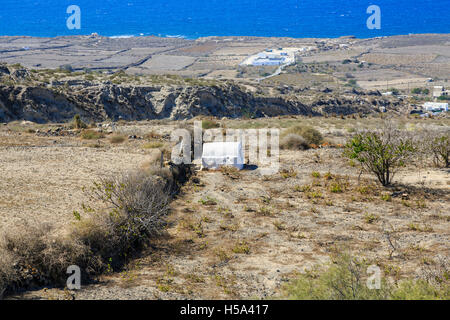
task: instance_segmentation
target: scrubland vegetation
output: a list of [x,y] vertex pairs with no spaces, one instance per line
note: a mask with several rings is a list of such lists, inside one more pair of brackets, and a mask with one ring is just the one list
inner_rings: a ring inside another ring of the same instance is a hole
[[323,138],[320,132],[313,128],[309,127],[297,126],[292,127],[284,131],[281,137],[280,146],[282,149],[299,150],[305,150],[315,146],[319,146],[323,143]]
[[100,206],[95,208],[83,204],[81,212],[73,211],[74,221],[64,230],[57,231],[48,224],[34,225],[25,224],[3,233],[0,245],[0,292],[46,285],[65,285],[67,266],[74,265],[81,267],[85,276],[94,276],[104,272],[118,271],[136,253],[149,244],[149,240],[162,233],[166,224],[165,219],[169,211],[169,202],[178,189],[180,173],[175,178],[172,170],[152,167],[146,170],[127,172],[120,176],[106,177],[95,183],[91,189],[85,190],[86,196],[99,201]]
[[367,271],[370,265],[368,261],[364,259],[354,257],[344,251],[337,251],[332,254],[330,263],[326,266],[316,267],[300,275],[294,280],[283,287],[284,293],[283,298],[299,300],[446,300],[450,299],[450,292],[448,262],[443,262],[442,269],[435,268],[434,273],[429,272],[419,279],[412,279],[396,281],[386,281],[385,278],[380,279],[380,285],[379,289],[369,288],[367,284],[368,278]]
[[[197,172],[192,176],[189,168],[161,167],[159,149],[168,157],[171,145],[164,137],[176,127],[189,127],[189,123],[159,122],[143,132],[138,131],[146,124],[119,123],[121,130],[110,133],[92,126],[88,129],[77,116],[68,126],[75,129],[78,136],[63,138],[83,144],[95,139],[104,150],[128,149],[134,152],[149,152],[148,161],[142,168],[113,175],[102,175],[91,188],[84,188],[82,204],[74,210],[69,223],[60,228],[46,220],[39,224],[23,223],[2,232],[0,246],[0,293],[12,294],[19,289],[65,285],[67,266],[74,264],[83,268],[84,283],[103,274],[109,274],[132,288],[142,282],[155,290],[153,298],[245,298],[322,299],[449,299],[448,258],[448,187],[445,171],[448,166],[449,136],[447,120],[392,119],[391,123],[379,118],[295,118],[291,117],[242,121],[209,119],[203,128],[246,128],[281,127],[281,170],[275,175],[259,176],[252,170],[239,171],[225,167],[216,172]],[[366,285],[367,265],[378,265],[382,271],[382,290],[369,290]],[[431,185],[413,179],[417,170],[440,174]],[[18,126],[8,133],[34,140],[36,130],[30,131]],[[349,246],[348,250],[334,249],[341,244]],[[145,268],[131,267],[142,262]],[[264,285],[270,276],[270,288]],[[143,137],[128,139],[127,135]],[[201,269],[191,267],[191,261]]]
[[[0,64],[3,98],[0,115],[8,116],[0,128],[0,296],[11,297],[22,290],[25,298],[68,299],[64,290],[67,266],[75,264],[82,268],[82,290],[70,293],[70,298],[93,299],[449,299],[450,190],[449,161],[450,122],[447,113],[426,118],[406,113],[432,98],[432,85],[448,85],[448,35],[410,35],[372,39],[299,39],[226,37],[197,41],[142,36],[125,40],[84,37],[66,39],[4,38],[6,61],[23,60],[29,66]],[[261,175],[257,163],[250,163],[243,172],[226,166],[217,171],[191,172],[191,168],[168,165],[172,146],[169,135],[177,128],[187,128],[192,134],[193,120],[203,120],[203,130],[280,128],[280,171],[271,175]],[[282,73],[257,82],[253,80],[273,74],[278,67],[243,67],[240,63],[250,55],[270,47],[312,47]],[[380,267],[383,282],[380,290],[367,290],[368,265]],[[31,53],[22,51],[25,47],[38,48]],[[127,121],[123,120],[157,118],[150,121]],[[437,100],[445,102],[450,97],[441,95]]]

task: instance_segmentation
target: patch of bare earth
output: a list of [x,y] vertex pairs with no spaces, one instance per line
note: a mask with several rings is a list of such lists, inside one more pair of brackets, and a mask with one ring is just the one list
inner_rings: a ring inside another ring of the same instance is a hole
[[73,217],[72,212],[86,200],[82,187],[91,187],[94,181],[103,175],[118,174],[126,170],[135,169],[148,158],[148,152],[135,148],[130,144],[126,144],[114,146],[106,142],[88,141],[82,141],[78,138],[48,137],[38,137],[30,133],[22,133],[0,132],[0,191],[0,226],[5,228],[9,225],[24,220],[31,222],[49,222],[60,225],[70,222]]

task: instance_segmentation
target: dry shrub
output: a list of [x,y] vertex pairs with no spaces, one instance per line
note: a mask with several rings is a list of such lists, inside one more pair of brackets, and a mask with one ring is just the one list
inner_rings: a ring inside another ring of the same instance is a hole
[[164,145],[164,146],[158,149],[163,155],[163,159],[167,159],[165,160],[171,159],[172,153],[172,146]]
[[161,153],[162,151],[155,149],[151,150],[150,149],[150,153],[148,156],[148,161],[146,161],[141,165],[141,169],[145,171],[147,171],[154,166],[161,166]]
[[125,136],[121,135],[114,135],[112,136],[111,136],[109,140],[110,140],[111,143],[115,144],[119,144],[125,142],[127,138]]
[[90,199],[99,201],[103,204],[95,209],[83,205],[84,214],[73,212],[76,220],[68,229],[58,232],[49,225],[28,225],[18,226],[5,232],[0,245],[0,298],[5,290],[12,291],[21,288],[46,285],[62,285],[67,278],[66,271],[69,265],[78,265],[86,276],[97,274],[105,270],[116,270],[122,267],[134,253],[146,246],[151,238],[160,234],[166,227],[165,217],[169,210],[169,203],[173,194],[173,186],[180,178],[173,168],[160,168],[152,167],[151,170],[129,172],[117,177],[110,177],[102,179],[90,190],[86,192]]
[[17,270],[14,268],[15,260],[11,252],[7,251],[2,247],[0,247],[0,300],[2,299],[4,294],[6,290],[10,285],[10,284],[15,282],[18,278]]
[[[419,271],[420,277],[426,281],[436,286],[441,286],[450,290],[450,266],[450,262],[448,256],[437,255],[431,264],[425,264]],[[450,297],[450,292],[449,290],[448,294]]]
[[81,223],[77,224],[73,230],[74,237],[80,239],[82,243],[88,245],[94,254],[100,256],[102,260],[107,262],[113,269],[121,267],[128,257],[147,244],[148,240],[162,232],[165,225],[165,217],[168,213],[172,187],[171,182],[160,176],[141,171],[126,173],[118,177],[111,177],[100,180],[89,192],[89,196],[95,200],[100,200],[103,204],[102,208],[96,209],[84,207],[84,215],[80,216]]
[[158,140],[162,139],[162,138],[161,134],[158,133],[152,130],[148,133],[144,135],[144,139],[149,140]]
[[3,283],[4,289],[8,288],[13,290],[20,287],[30,288],[37,286],[52,284],[63,284],[67,278],[66,271],[70,265],[79,265],[87,275],[97,273],[101,268],[102,263],[91,254],[90,248],[80,241],[78,238],[56,235],[54,228],[47,224],[42,224],[34,225],[24,224],[15,227],[5,232],[0,246],[0,250],[3,258],[8,260],[12,267],[5,266],[2,262],[0,266],[0,284]]
[[323,142],[323,137],[321,133],[317,130],[311,127],[298,125],[289,128],[283,132],[282,137],[283,138],[290,134],[294,134],[303,137],[307,144],[309,145],[313,144],[317,145],[321,145]]
[[220,170],[224,176],[227,176],[231,178],[232,179],[237,179],[241,178],[241,174],[238,168],[234,167],[235,166],[224,165],[219,168],[219,172]]
[[92,130],[83,130],[81,134],[81,138],[85,140],[91,140],[100,139],[104,138],[104,135],[102,133]]
[[426,143],[425,143],[428,149],[429,153],[431,153],[435,165],[446,168],[450,167],[450,131],[442,133],[435,133],[431,136],[429,138]]
[[155,165],[156,166],[152,166],[146,171],[151,175],[152,175],[160,177],[164,180],[167,186],[167,188],[172,189],[173,185],[177,182],[174,181],[173,173],[171,169],[167,167],[163,167]]
[[164,147],[164,143],[162,142],[156,141],[152,141],[154,142],[149,142],[144,144],[142,147],[144,149],[156,149]]
[[304,150],[309,149],[309,145],[303,137],[299,135],[291,133],[283,137],[280,142],[280,149],[297,150]]

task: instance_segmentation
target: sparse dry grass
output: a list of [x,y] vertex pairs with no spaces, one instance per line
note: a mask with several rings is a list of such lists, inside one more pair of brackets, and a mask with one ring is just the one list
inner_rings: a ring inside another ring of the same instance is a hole
[[[260,292],[271,295],[280,288],[281,275],[268,287],[264,283],[264,277],[278,269],[282,275],[290,274],[300,266],[320,264],[327,255],[326,249],[337,243],[345,243],[353,250],[363,250],[382,265],[395,265],[401,271],[391,273],[401,278],[410,277],[416,269],[432,262],[438,254],[445,254],[447,246],[445,232],[450,221],[445,209],[448,196],[448,186],[445,182],[438,184],[436,179],[447,179],[445,173],[431,169],[436,177],[422,185],[416,180],[403,180],[391,187],[384,188],[366,174],[359,177],[359,168],[348,164],[340,155],[341,149],[324,147],[316,150],[281,151],[282,172],[268,177],[260,177],[251,170],[235,172],[226,168],[217,172],[199,172],[196,181],[186,184],[172,206],[172,212],[168,218],[168,237],[155,241],[153,249],[146,252],[144,268],[132,272],[137,281],[127,281],[127,287],[137,294],[140,285],[155,289],[158,297],[222,298],[259,296]],[[281,123],[289,127],[301,122],[319,129],[328,138],[336,138],[326,130],[334,120],[347,124],[366,119],[327,119],[302,118],[249,120],[241,125],[277,125]],[[399,177],[418,178],[415,166],[407,166]],[[150,159],[157,150],[142,151],[141,144],[126,143],[131,152],[149,152]],[[178,271],[173,275],[167,275],[168,261]],[[102,284],[99,290],[103,287],[120,294],[113,284]],[[234,283],[223,284],[235,274],[239,274]],[[385,232],[389,231],[392,248],[386,236]],[[343,134],[348,137],[351,133],[343,129]],[[82,291],[81,296],[95,294]],[[145,170],[150,170],[152,164],[148,163]],[[225,121],[227,127],[234,121]],[[201,267],[200,272],[192,266]],[[157,132],[164,132],[159,126]],[[421,171],[420,176],[428,174]],[[154,158],[158,163],[159,155]]]
[[105,137],[104,134],[93,130],[88,129],[90,130],[83,130],[80,135],[81,138],[85,140],[96,140],[101,139]]
[[152,142],[149,142],[142,145],[142,148],[145,149],[158,149],[163,147],[164,145],[164,143],[156,141]]
[[110,143],[115,144],[119,144],[125,142],[127,139],[127,137],[122,135],[114,135],[109,138]]

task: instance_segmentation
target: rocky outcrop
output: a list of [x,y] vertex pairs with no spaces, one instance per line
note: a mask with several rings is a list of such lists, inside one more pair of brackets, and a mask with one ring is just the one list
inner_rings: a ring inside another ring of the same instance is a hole
[[83,119],[95,121],[126,119],[126,120],[163,119],[186,119],[201,115],[206,115],[235,118],[249,115],[257,117],[272,116],[287,114],[312,114],[311,109],[297,101],[280,98],[266,98],[256,97],[235,85],[192,87],[153,86],[122,86],[111,84],[89,85],[83,84],[79,85],[52,87],[0,86],[0,122],[7,122],[20,119],[42,123],[47,122],[63,122],[72,118],[76,114],[80,114]]
[[51,122],[65,122],[78,113],[85,121],[163,119],[187,119],[200,115],[235,118],[244,117],[270,117],[284,115],[297,115],[348,114],[359,112],[366,113],[372,112],[381,106],[388,107],[382,100],[370,101],[375,97],[356,95],[351,98],[338,98],[330,95],[330,98],[316,100],[308,104],[302,103],[298,96],[282,96],[276,97],[258,96],[243,89],[236,84],[226,83],[216,86],[138,86],[116,85],[109,82],[99,83],[93,83],[86,81],[72,81],[65,83],[55,83],[51,86],[32,86],[20,85],[10,86],[0,85],[0,122],[7,122],[15,120],[27,120],[40,123]]
[[359,95],[340,97],[330,97],[326,99],[318,99],[311,104],[313,111],[325,115],[350,115],[356,113],[361,113],[365,114],[373,112],[379,112],[380,108],[383,107],[387,110],[392,110],[397,109],[401,105],[400,101],[393,101],[383,98],[374,98],[370,93],[366,95],[364,93]]

